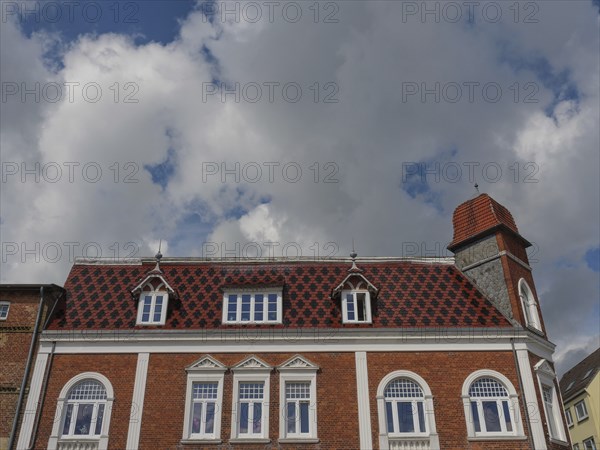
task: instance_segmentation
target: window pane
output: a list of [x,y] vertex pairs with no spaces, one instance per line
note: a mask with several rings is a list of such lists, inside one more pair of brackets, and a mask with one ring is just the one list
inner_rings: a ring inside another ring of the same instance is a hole
[[354,299],[353,294],[347,294],[347,310],[348,320],[355,320],[354,303]]
[[228,304],[228,313],[227,320],[230,321],[236,321],[237,315],[237,295],[229,295]]
[[357,312],[358,320],[361,321],[365,321],[366,319],[366,309],[365,294],[363,293],[358,293],[356,294],[357,300]]
[[290,401],[287,405],[287,432],[290,433],[295,433],[296,431],[296,426],[295,407],[295,403],[291,402]]
[[403,433],[410,432],[415,432],[414,428],[413,411],[411,402],[398,402],[397,404],[398,410],[399,432]]
[[418,431],[422,432],[426,431],[425,427],[425,423],[424,410],[423,402],[418,402],[417,404],[419,423],[419,429]]
[[392,408],[392,403],[390,402],[386,402],[386,411],[387,425],[387,429],[388,433],[393,433],[394,431],[393,413]]
[[248,417],[249,409],[249,404],[247,403],[241,403],[240,406],[240,433],[247,433],[248,431],[248,425],[249,415]]
[[473,417],[474,427],[476,432],[480,432],[481,431],[479,415],[477,405],[477,403],[473,401],[471,403],[472,419]]
[[277,319],[277,294],[268,294],[268,320],[271,321],[276,321]]
[[512,432],[513,430],[510,416],[509,405],[507,401],[503,401],[502,403],[503,407],[503,413],[507,431]]
[[90,433],[91,420],[93,411],[93,404],[79,404],[75,427],[74,434],[79,435],[89,435]]
[[161,296],[157,296],[155,307],[153,322],[160,322],[161,320],[162,307],[163,307],[162,301],[163,297]]
[[96,422],[95,433],[93,434],[98,435],[100,435],[102,430],[102,426],[104,414],[104,410],[105,406],[104,404],[100,404],[98,407],[98,414]]
[[251,296],[250,294],[249,294],[243,294],[242,297],[242,305],[241,320],[244,321],[249,321],[250,319]]
[[71,422],[73,408],[73,404],[69,404],[68,406],[67,404],[67,408],[65,416],[65,420],[63,428],[63,435],[68,435]]
[[215,403],[207,403],[206,406],[206,416],[205,433],[210,434],[214,433],[214,429],[215,407]]
[[263,313],[263,305],[264,295],[262,294],[256,294],[255,297],[255,301],[254,320],[257,321],[262,321],[264,316]]
[[309,403],[307,402],[300,402],[300,432],[303,433],[309,433]]
[[262,403],[254,403],[253,428],[253,432],[256,433],[260,433],[261,431],[262,417]]
[[202,412],[202,403],[194,403],[193,405],[192,420],[192,433],[196,434],[201,432],[201,428]]
[[482,404],[485,423],[486,431],[489,432],[500,432],[501,430],[500,420],[499,416],[498,405],[496,401],[483,401]]

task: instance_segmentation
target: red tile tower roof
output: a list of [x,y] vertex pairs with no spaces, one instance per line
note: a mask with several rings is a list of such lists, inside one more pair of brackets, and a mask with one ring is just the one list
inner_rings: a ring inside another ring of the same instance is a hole
[[459,205],[455,210],[453,216],[453,222],[454,234],[453,239],[448,248],[452,251],[460,246],[498,229],[502,228],[516,235],[524,241],[527,247],[531,244],[519,235],[518,229],[512,215],[507,208],[497,202],[487,194],[483,193],[482,194]]

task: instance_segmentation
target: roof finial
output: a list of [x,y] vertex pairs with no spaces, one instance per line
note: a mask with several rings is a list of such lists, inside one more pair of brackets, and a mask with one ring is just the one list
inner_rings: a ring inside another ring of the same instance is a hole
[[356,261],[357,254],[355,250],[355,248],[354,237],[352,240],[352,251],[350,254],[350,256],[352,260],[352,267],[348,270],[351,271],[355,270],[359,271],[360,270],[356,265]]
[[479,186],[476,182],[474,186],[474,187],[478,195],[480,194],[479,187]]
[[157,253],[155,256],[156,262],[155,271],[161,271],[159,265],[161,260],[163,256],[161,252],[162,238],[159,242],[159,248]]

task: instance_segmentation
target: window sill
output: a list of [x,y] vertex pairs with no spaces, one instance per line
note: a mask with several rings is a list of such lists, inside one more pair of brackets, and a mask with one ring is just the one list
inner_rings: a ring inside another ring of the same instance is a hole
[[555,444],[563,446],[567,446],[569,445],[568,442],[559,439],[553,438],[551,436],[550,441]]
[[209,438],[199,438],[195,439],[193,438],[189,438],[187,439],[183,439],[179,442],[182,444],[200,444],[204,443],[211,444],[218,444],[222,443],[222,440],[217,438],[213,439]]
[[577,424],[579,424],[585,421],[589,418],[589,415],[587,416],[580,418],[582,419],[578,418],[577,420]]
[[229,443],[237,443],[241,444],[248,443],[255,443],[253,444],[262,443],[267,444],[271,442],[271,440],[267,438],[233,438],[229,440]]
[[526,440],[528,436],[520,435],[491,435],[487,436],[472,436],[468,437],[468,441],[484,441],[505,440]]
[[281,438],[277,441],[282,444],[293,443],[297,444],[304,443],[311,444],[318,443],[321,441],[317,438]]

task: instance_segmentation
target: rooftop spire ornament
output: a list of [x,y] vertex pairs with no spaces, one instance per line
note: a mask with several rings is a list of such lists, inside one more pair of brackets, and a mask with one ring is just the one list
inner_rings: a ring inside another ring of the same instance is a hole
[[163,256],[161,252],[161,248],[162,240],[160,240],[159,243],[159,248],[157,254],[155,255],[156,265],[154,269],[154,271],[162,272],[159,265],[160,265],[160,260],[161,260]]
[[355,250],[354,242],[354,238],[352,241],[352,251],[350,254],[350,256],[352,260],[352,265],[349,271],[360,271],[360,270],[356,265],[356,261],[357,254]]

